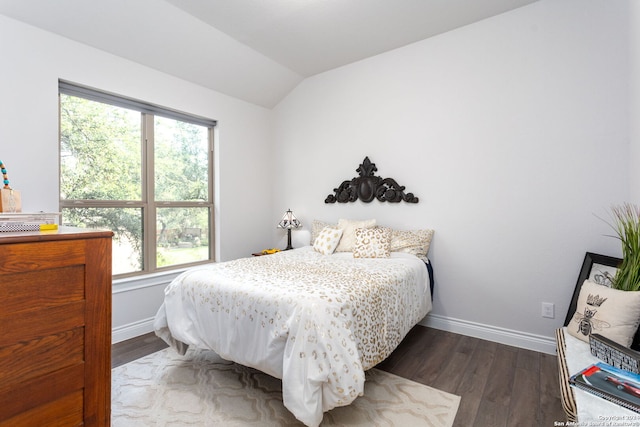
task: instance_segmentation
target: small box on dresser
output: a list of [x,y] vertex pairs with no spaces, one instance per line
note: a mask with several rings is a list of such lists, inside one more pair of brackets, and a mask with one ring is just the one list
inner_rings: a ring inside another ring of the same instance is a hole
[[112,232],[62,227],[58,231],[1,233],[0,238],[0,387],[0,426],[106,426],[110,425],[111,373],[110,367],[111,347],[111,260]]

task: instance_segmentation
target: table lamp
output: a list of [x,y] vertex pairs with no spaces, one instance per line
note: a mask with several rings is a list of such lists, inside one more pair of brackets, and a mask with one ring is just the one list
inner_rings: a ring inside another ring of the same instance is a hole
[[293,249],[291,239],[291,231],[292,229],[301,227],[302,223],[298,220],[289,208],[285,213],[278,225],[278,227],[283,229],[287,229],[288,237],[286,250]]

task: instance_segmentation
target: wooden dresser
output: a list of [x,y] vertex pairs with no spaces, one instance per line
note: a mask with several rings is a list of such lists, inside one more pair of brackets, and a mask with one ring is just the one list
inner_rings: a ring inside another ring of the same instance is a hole
[[0,233],[0,426],[110,426],[111,371],[111,260],[112,232],[61,227],[59,231]]

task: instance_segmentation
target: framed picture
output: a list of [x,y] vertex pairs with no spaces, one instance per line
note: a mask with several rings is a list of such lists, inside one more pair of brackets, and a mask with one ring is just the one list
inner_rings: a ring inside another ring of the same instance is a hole
[[614,257],[587,252],[585,256],[569,307],[563,326],[567,326],[571,320],[576,310],[579,294],[584,281],[588,279],[593,282],[604,286],[611,287],[611,280],[615,275],[622,259]]

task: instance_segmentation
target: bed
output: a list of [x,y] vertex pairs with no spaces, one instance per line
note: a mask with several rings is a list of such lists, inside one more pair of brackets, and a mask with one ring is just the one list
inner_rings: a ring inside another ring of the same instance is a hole
[[388,256],[358,256],[354,250],[325,253],[315,244],[271,255],[240,259],[193,268],[181,274],[166,288],[164,301],[157,314],[154,323],[156,334],[183,355],[189,346],[213,350],[225,359],[258,369],[283,381],[283,404],[301,421],[308,426],[319,426],[325,412],[335,407],[348,405],[364,392],[364,372],[387,358],[405,336],[431,309],[433,275],[428,260],[407,251],[388,251]]

